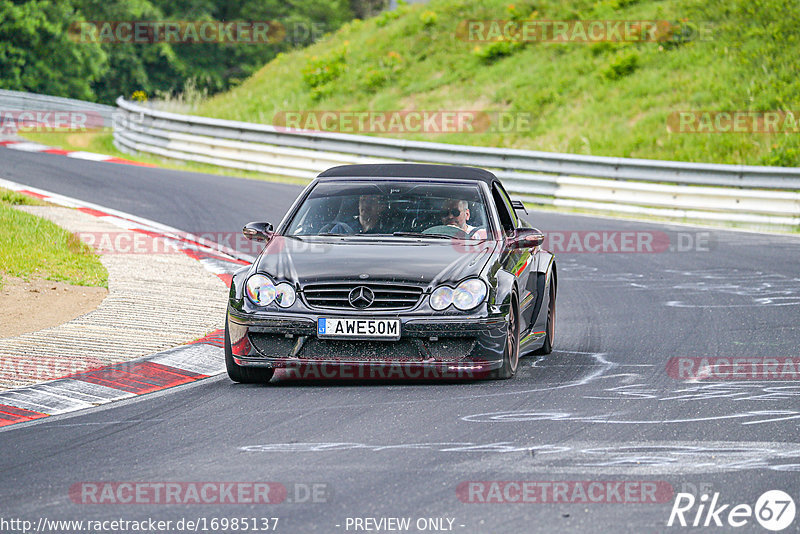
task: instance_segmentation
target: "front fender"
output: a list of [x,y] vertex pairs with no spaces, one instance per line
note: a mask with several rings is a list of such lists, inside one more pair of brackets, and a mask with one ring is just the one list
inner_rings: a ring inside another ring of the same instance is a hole
[[536,263],[531,269],[536,272],[545,274],[551,271],[552,266],[555,259],[554,255],[550,252],[541,248],[536,256]]
[[537,272],[537,287],[538,293],[534,311],[532,331],[541,331],[546,328],[547,316],[547,312],[550,302],[550,297],[549,288],[551,284],[556,284],[557,290],[556,265],[551,253],[550,260],[546,267],[546,272]]
[[251,266],[246,266],[239,269],[233,273],[232,278],[229,295],[230,301],[241,301],[244,296],[243,292],[246,279]]
[[496,276],[497,280],[497,288],[495,298],[495,305],[499,307],[504,315],[507,311],[511,302],[511,296],[515,290],[516,278],[513,274],[503,270],[498,271]]

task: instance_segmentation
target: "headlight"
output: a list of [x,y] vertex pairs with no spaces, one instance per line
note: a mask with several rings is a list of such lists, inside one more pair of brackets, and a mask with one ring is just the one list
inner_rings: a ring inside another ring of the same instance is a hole
[[267,306],[275,300],[277,294],[275,285],[269,277],[261,274],[254,274],[246,281],[246,292],[247,296],[252,303],[258,306]]
[[440,286],[434,290],[430,298],[430,304],[433,309],[439,311],[444,310],[452,304],[453,292],[452,288],[445,286]]
[[487,294],[487,288],[485,283],[479,279],[468,279],[459,284],[453,292],[453,302],[456,308],[463,311],[469,310],[478,306],[485,298]]
[[296,299],[296,294],[294,289],[291,284],[284,282],[277,285],[275,289],[276,293],[275,302],[281,307],[287,308],[293,305]]
[[488,289],[484,281],[476,278],[463,281],[454,289],[447,286],[440,286],[435,289],[431,295],[430,300],[430,304],[433,309],[439,311],[444,310],[452,304],[458,309],[464,311],[473,309],[483,302],[487,295]]

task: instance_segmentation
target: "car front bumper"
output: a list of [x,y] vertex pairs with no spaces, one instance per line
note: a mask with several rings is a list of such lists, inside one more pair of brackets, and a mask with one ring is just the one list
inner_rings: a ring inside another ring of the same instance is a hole
[[325,378],[482,378],[502,366],[506,337],[506,317],[500,314],[489,317],[427,317],[416,315],[370,315],[370,318],[396,318],[401,320],[401,339],[394,341],[321,339],[317,337],[317,318],[341,315],[334,314],[309,313],[286,315],[263,313],[251,314],[228,308],[228,324],[233,360],[237,365],[283,369],[305,376]]

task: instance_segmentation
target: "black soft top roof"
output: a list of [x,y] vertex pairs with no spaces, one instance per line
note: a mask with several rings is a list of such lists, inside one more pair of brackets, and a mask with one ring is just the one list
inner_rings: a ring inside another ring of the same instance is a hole
[[479,168],[459,166],[423,164],[410,164],[400,163],[398,164],[378,164],[346,165],[334,167],[319,174],[318,178],[343,177],[362,177],[389,178],[393,177],[404,178],[417,178],[475,180],[484,181],[490,185],[498,179],[493,173]]

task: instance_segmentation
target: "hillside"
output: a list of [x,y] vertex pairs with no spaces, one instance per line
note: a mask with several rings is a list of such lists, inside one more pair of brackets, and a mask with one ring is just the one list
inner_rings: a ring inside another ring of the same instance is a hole
[[[281,112],[316,110],[478,110],[526,114],[531,123],[505,132],[405,134],[401,137],[445,142],[587,154],[676,160],[800,166],[800,134],[789,121],[788,133],[679,133],[670,115],[682,111],[800,111],[800,80],[796,74],[800,65],[800,2],[796,0],[711,0],[570,0],[560,1],[434,0],[427,5],[406,6],[364,21],[347,22],[340,30],[308,48],[282,54],[236,88],[200,104],[199,115],[273,124]],[[477,42],[466,39],[465,21],[494,19],[523,21],[602,20],[668,21],[672,24],[667,41],[625,42]]]

